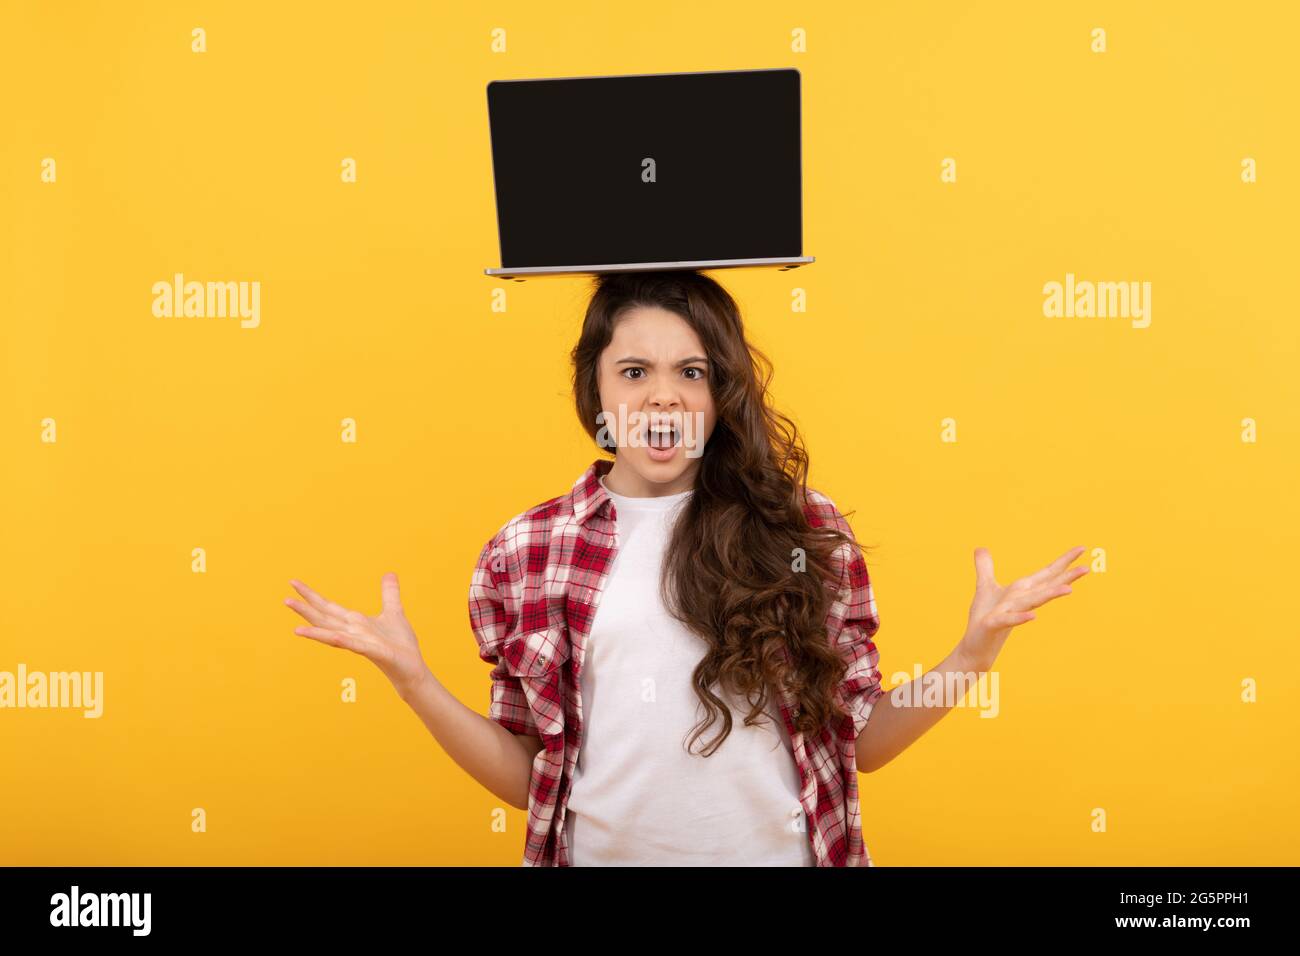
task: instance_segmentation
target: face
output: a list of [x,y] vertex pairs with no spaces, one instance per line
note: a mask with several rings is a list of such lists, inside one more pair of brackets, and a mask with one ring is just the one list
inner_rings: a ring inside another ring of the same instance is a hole
[[617,321],[611,341],[600,357],[597,372],[600,397],[607,432],[619,444],[615,462],[605,480],[611,491],[631,497],[649,497],[673,494],[693,488],[704,447],[716,421],[707,357],[694,329],[678,314],[658,307],[637,307],[624,313]]

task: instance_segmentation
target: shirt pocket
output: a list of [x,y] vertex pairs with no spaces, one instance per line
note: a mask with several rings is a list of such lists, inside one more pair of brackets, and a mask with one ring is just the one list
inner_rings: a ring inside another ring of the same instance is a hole
[[570,645],[567,629],[561,625],[515,635],[504,642],[501,651],[501,659],[506,672],[517,679],[525,695],[539,733],[544,737],[560,735],[564,727],[564,662],[569,659]]

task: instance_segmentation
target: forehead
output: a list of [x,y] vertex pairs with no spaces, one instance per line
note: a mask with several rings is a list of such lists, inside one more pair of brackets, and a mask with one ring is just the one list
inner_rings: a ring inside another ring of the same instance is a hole
[[705,351],[696,332],[686,320],[676,313],[657,306],[637,306],[623,312],[616,321],[606,355],[616,360],[627,355],[669,359],[692,354],[704,355]]

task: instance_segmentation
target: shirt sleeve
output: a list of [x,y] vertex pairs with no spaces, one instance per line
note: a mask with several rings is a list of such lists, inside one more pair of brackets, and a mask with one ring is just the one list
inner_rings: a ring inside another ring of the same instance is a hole
[[[865,725],[876,702],[885,695],[878,665],[879,653],[872,639],[879,627],[879,618],[868,570],[860,549],[854,546],[847,560],[841,557],[842,569],[839,588],[828,614],[827,631],[831,646],[836,647],[849,664],[839,689],[843,703],[851,719],[852,734],[854,741]],[[850,530],[847,521],[831,506],[834,513],[830,523],[846,531]],[[848,546],[844,545],[839,553],[843,555]]]
[[502,645],[517,627],[517,616],[509,612],[502,594],[502,585],[507,579],[505,571],[506,554],[498,534],[486,543],[481,552],[472,575],[469,597],[469,613],[481,660],[494,665],[490,675],[492,682],[488,716],[516,735],[540,736],[519,678],[508,673],[501,655]]

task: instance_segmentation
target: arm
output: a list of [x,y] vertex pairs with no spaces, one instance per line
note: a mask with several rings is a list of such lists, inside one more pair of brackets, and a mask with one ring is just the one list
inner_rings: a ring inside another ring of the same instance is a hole
[[855,742],[858,769],[862,772],[876,771],[906,749],[951,710],[983,672],[989,671],[1013,627],[1035,619],[1032,609],[1072,592],[1069,583],[1089,572],[1087,566],[1068,567],[1086,549],[1077,546],[1041,570],[1002,588],[994,580],[992,559],[985,548],[976,548],[977,591],[970,610],[967,630],[955,649],[922,679],[956,689],[955,695],[943,694],[941,703],[925,706],[916,699],[925,700],[922,694],[910,694],[902,684],[872,706]]
[[529,785],[534,757],[542,748],[540,737],[514,734],[496,721],[479,714],[459,701],[426,669],[424,678],[401,695],[450,757],[483,786],[515,808],[527,810]]
[[289,582],[305,600],[285,599],[286,603],[312,625],[294,629],[296,633],[328,645],[347,649],[370,659],[388,678],[403,700],[409,704],[450,757],[488,790],[517,809],[527,809],[532,759],[542,746],[538,737],[516,734],[494,719],[480,715],[460,702],[434,677],[424,662],[415,633],[404,615],[396,574],[385,574],[382,585],[383,609],[378,617],[369,617],[331,602],[297,580]]
[[[869,773],[879,769],[901,753],[941,719],[964,694],[963,688],[971,687],[979,676],[964,656],[959,646],[920,680],[940,682],[942,674],[942,686],[956,686],[960,692],[950,700],[946,694],[941,705],[922,706],[909,699],[905,684],[899,685],[873,705],[867,720],[855,742],[858,772]],[[948,680],[956,680],[956,685],[950,685]]]

